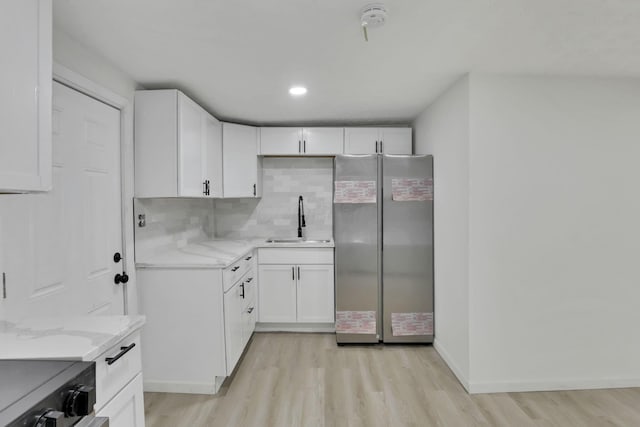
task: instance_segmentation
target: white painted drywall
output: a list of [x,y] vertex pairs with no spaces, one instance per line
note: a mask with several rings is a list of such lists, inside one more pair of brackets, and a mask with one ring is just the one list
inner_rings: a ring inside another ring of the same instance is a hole
[[464,385],[469,377],[469,341],[468,306],[469,288],[468,284],[469,210],[468,200],[469,196],[469,79],[465,77],[458,81],[413,122],[415,154],[432,154],[434,158],[434,236],[435,316],[435,346]]
[[640,306],[640,199],[637,188],[640,181],[640,80],[555,77],[514,77],[475,75],[471,76],[469,288],[470,292],[470,388],[472,392],[629,386],[640,386]]

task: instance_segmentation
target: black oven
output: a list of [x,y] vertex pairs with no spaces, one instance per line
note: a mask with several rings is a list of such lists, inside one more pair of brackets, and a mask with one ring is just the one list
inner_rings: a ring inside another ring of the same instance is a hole
[[108,427],[108,419],[93,416],[93,408],[96,401],[95,362],[39,360],[0,360],[0,426],[15,427]]

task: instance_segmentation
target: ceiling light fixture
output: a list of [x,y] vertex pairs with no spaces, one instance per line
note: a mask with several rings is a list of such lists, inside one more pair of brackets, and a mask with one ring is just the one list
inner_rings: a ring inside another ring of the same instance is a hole
[[301,96],[306,94],[307,92],[307,88],[303,86],[292,86],[289,90],[290,95],[295,96]]

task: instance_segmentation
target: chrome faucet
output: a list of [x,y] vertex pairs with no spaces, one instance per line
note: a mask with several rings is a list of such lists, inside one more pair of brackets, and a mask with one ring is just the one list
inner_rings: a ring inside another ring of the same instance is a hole
[[300,195],[298,201],[298,228],[297,230],[298,234],[298,238],[303,238],[303,227],[306,227],[304,212],[304,204],[302,195]]

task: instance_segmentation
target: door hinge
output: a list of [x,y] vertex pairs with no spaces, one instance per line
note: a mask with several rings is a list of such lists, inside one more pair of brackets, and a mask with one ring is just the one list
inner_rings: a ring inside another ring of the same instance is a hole
[[6,287],[6,274],[4,271],[2,274],[2,287],[3,299],[5,299],[7,298]]

